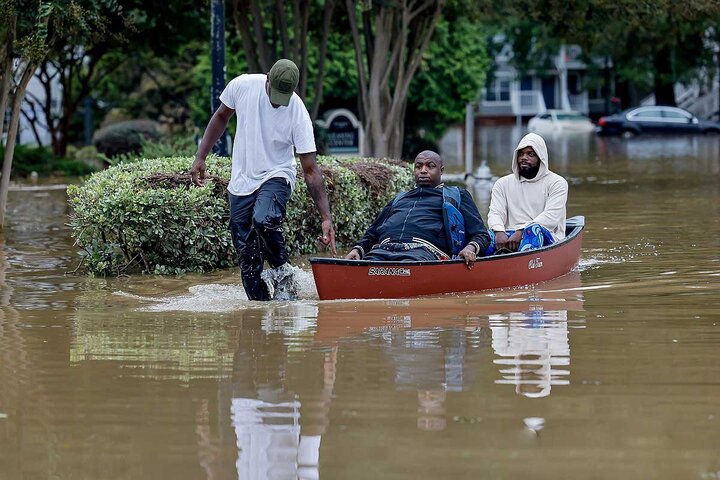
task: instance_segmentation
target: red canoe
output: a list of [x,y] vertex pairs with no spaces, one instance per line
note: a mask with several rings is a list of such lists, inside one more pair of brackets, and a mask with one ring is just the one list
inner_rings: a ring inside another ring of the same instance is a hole
[[567,274],[576,266],[580,258],[584,217],[579,216],[568,219],[566,229],[566,238],[562,241],[541,249],[482,258],[478,259],[472,270],[467,270],[463,260],[417,262],[389,262],[354,260],[315,257],[309,258],[320,300],[350,299],[403,298],[419,296],[485,290],[538,283]]

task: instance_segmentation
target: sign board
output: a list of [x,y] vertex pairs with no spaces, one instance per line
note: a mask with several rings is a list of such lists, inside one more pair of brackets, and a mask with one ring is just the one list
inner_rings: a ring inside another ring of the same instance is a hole
[[328,111],[325,115],[326,119],[322,124],[326,131],[327,147],[327,153],[335,155],[357,155],[362,156],[363,134],[362,126],[355,115],[350,111],[346,109],[336,109]]

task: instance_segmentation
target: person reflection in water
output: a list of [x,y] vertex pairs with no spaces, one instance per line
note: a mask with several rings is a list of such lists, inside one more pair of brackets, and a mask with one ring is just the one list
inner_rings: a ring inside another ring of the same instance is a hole
[[[239,479],[265,480],[298,479],[302,480],[319,479],[320,443],[329,423],[328,413],[335,381],[337,347],[329,347],[322,351],[289,351],[287,337],[297,334],[296,325],[278,325],[277,318],[263,319],[261,328],[243,328],[234,364],[233,380],[234,390],[231,405],[231,416],[237,439],[238,457],[236,464]],[[316,364],[318,368],[307,370],[309,365]],[[276,317],[288,319],[288,313]],[[302,371],[291,371],[302,367]]]
[[417,429],[425,431],[441,431],[445,429],[447,425],[445,404],[446,398],[446,392],[443,390],[419,390],[417,394],[418,398],[418,408]]
[[467,352],[466,348],[467,332],[460,330],[443,331],[422,329],[409,329],[383,333],[384,350],[394,366],[394,381],[397,389],[401,391],[415,391],[417,395],[417,428],[424,431],[437,431],[444,430],[447,424],[445,403],[448,392],[460,392],[469,381],[468,374],[465,367]]
[[490,316],[490,328],[492,332],[492,347],[499,359],[494,360],[494,364],[503,366],[500,371],[503,379],[494,381],[498,384],[515,384],[516,393],[531,398],[536,398],[549,396],[553,385],[566,385],[570,382],[565,379],[569,374],[569,370],[556,367],[568,367],[570,363],[570,350],[568,338],[567,311],[544,312],[541,308],[526,312]]

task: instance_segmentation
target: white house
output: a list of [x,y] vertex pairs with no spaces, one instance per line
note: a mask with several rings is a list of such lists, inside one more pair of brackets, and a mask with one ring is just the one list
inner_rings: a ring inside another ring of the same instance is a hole
[[600,88],[589,91],[584,88],[583,83],[589,67],[580,60],[581,48],[575,45],[562,45],[557,55],[552,58],[552,68],[545,71],[530,71],[522,76],[512,64],[513,51],[511,44],[507,43],[503,35],[498,35],[492,41],[503,45],[494,60],[493,76],[489,78],[478,105],[478,116],[486,121],[502,123],[535,115],[549,109],[575,110],[587,114],[604,112],[605,99]]

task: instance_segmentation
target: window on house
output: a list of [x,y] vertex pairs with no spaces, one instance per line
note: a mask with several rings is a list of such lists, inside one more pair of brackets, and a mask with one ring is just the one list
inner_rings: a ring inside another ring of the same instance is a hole
[[495,86],[496,82],[492,80],[490,80],[487,84],[486,89],[485,100],[489,102],[493,102],[498,100],[497,97],[495,90]]
[[510,101],[510,81],[508,80],[500,80],[499,83],[499,91],[500,101]]
[[485,100],[489,102],[510,102],[510,93],[511,81],[508,79],[500,79],[496,78],[489,82],[486,91]]
[[592,100],[603,99],[605,98],[604,87],[602,86],[596,86],[596,87],[588,89],[588,97]]
[[581,83],[579,74],[575,73],[569,73],[567,79],[568,92],[572,95],[576,95],[580,93],[581,87]]
[[528,91],[533,90],[533,78],[529,76],[523,76],[520,81],[520,90],[523,91]]

